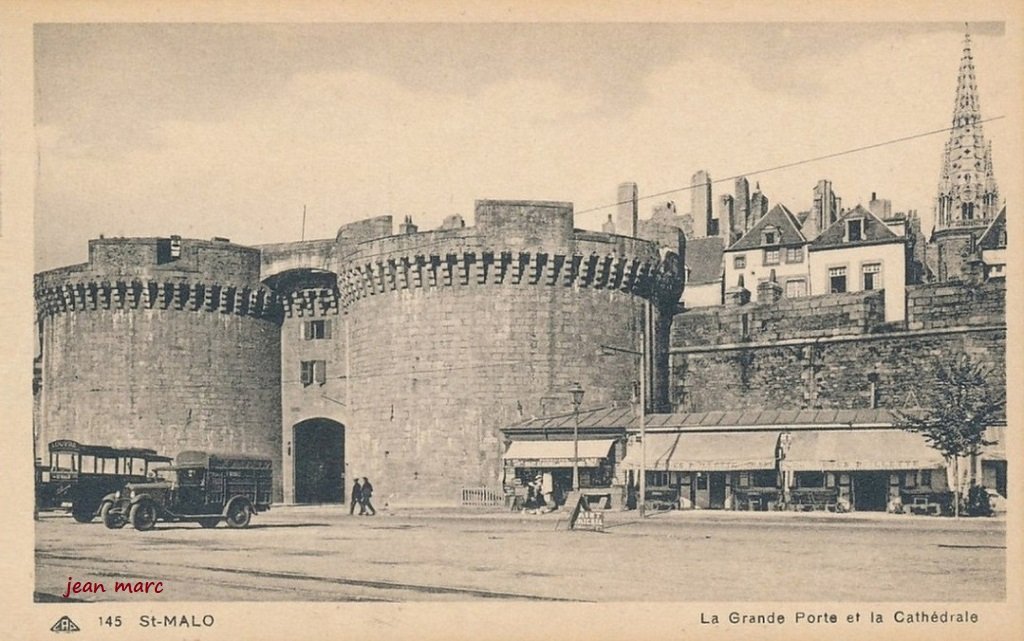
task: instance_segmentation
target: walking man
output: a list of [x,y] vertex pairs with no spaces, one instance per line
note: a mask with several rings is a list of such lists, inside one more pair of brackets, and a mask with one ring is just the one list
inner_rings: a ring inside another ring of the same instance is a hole
[[360,480],[361,485],[360,492],[360,504],[361,508],[360,515],[368,515],[372,516],[376,513],[371,501],[373,490],[372,486],[366,477],[362,477]]
[[359,504],[361,508],[361,515],[363,511],[361,494],[362,490],[360,479],[357,478],[352,487],[350,501],[350,515],[354,514],[355,505]]

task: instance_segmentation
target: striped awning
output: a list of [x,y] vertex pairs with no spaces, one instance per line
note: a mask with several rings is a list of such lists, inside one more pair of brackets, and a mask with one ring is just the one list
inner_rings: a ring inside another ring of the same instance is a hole
[[[575,459],[574,440],[535,440],[533,441],[513,441],[502,458],[519,467],[572,467]],[[578,466],[583,467],[598,467],[603,459],[607,458],[615,441],[610,438],[600,440],[578,440]]]
[[[775,454],[779,433],[771,431],[755,432],[673,433],[646,433],[646,470],[687,471],[770,470],[775,468]],[[631,443],[623,464],[628,468],[639,469],[641,444]]]
[[795,431],[790,434],[788,447],[784,448],[784,457],[781,461],[781,468],[792,471],[896,470],[935,469],[945,467],[945,461],[941,453],[930,446],[920,434],[896,429],[875,430],[829,430]]

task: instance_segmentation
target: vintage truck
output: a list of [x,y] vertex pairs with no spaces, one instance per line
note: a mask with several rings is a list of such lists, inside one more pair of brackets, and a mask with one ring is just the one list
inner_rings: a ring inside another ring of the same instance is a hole
[[181,522],[196,522],[204,528],[214,527],[223,520],[232,528],[243,528],[249,525],[252,515],[270,509],[273,489],[272,460],[242,455],[226,455],[187,450],[178,455],[173,466],[158,469],[156,478],[138,483],[129,483],[122,490],[105,496],[99,509],[104,523],[110,529],[120,528],[130,522],[135,529],[143,531],[152,529],[158,521]]

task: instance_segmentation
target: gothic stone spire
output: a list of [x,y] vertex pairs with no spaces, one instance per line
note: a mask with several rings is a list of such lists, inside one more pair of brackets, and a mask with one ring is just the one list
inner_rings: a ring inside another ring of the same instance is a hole
[[992,170],[991,147],[984,138],[981,123],[981,115],[969,33],[965,35],[958,77],[950,138],[946,143],[936,205],[935,225],[937,231],[949,229],[983,227],[998,214],[998,190]]

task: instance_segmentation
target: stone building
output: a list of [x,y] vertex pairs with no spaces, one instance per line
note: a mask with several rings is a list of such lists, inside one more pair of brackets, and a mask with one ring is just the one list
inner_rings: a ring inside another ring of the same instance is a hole
[[221,450],[268,456],[279,466],[281,459],[280,415],[281,411],[280,351],[282,314],[277,297],[260,279],[260,251],[219,240],[207,241],[175,238],[102,238],[90,241],[88,262],[37,274],[34,283],[39,343],[39,375],[36,396],[36,455],[45,457],[46,445],[53,440],[70,439],[86,444],[150,448],[172,456],[185,449]]
[[37,275],[36,292],[42,345],[37,452],[59,437],[87,443],[147,447],[172,455],[184,449],[241,451],[273,457],[280,495],[287,502],[339,502],[355,475],[371,477],[383,502],[456,504],[463,489],[493,488],[499,482],[503,445],[497,429],[520,419],[569,407],[571,383],[583,385],[588,407],[629,403],[640,374],[636,358],[624,352],[605,353],[603,346],[629,350],[644,347],[650,355],[646,403],[653,409],[668,407],[668,331],[683,285],[684,236],[678,229],[643,220],[640,238],[574,229],[571,203],[526,201],[478,201],[474,227],[446,223],[445,228],[423,232],[407,217],[395,235],[390,215],[343,225],[335,238],[247,248],[222,242],[181,239],[103,239],[90,242],[90,262]]
[[884,294],[884,315],[887,322],[899,322],[904,321],[907,268],[907,251],[905,235],[896,231],[869,211],[858,205],[844,213],[807,246],[811,294],[832,294],[848,292],[882,290]]
[[784,295],[789,297],[806,296],[809,291],[809,275],[806,250],[807,242],[794,215],[784,205],[778,204],[764,216],[741,238],[724,251],[724,262],[725,284],[727,288],[743,286],[755,293],[759,300],[767,298],[775,300]]
[[992,164],[991,142],[985,139],[969,34],[965,36],[958,75],[951,132],[943,152],[942,167],[935,204],[934,228],[931,241],[935,248],[932,269],[936,278],[941,281],[960,278],[968,256],[975,251],[975,243],[1000,212],[1001,204]]

